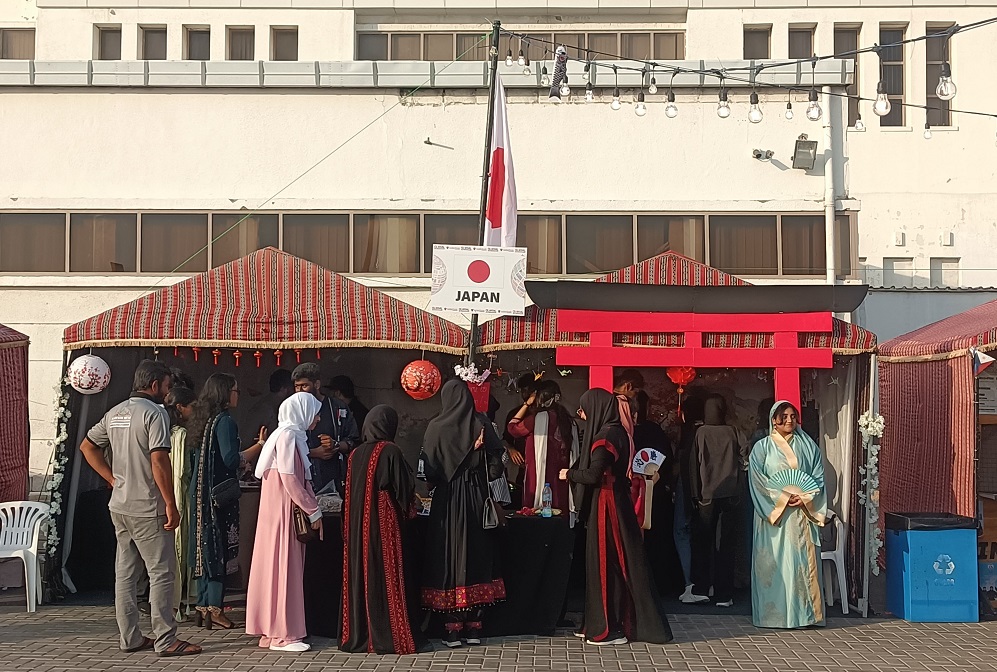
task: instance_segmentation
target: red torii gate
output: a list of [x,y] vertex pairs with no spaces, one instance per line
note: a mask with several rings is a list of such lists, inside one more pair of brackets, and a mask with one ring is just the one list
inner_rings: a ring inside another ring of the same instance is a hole
[[[864,286],[670,286],[562,281],[555,283],[528,282],[530,295],[541,308],[556,308],[557,332],[588,334],[588,345],[557,346],[556,361],[559,366],[589,366],[591,386],[612,390],[614,367],[626,368],[689,366],[700,368],[766,368],[775,371],[775,396],[801,406],[800,369],[832,368],[834,355],[829,336],[824,347],[804,347],[801,343],[815,334],[832,334],[834,321],[833,312],[851,312],[862,302],[868,289]],[[657,347],[619,343],[617,336],[628,333],[635,342],[651,340],[640,336],[666,334],[674,346]],[[735,347],[716,346],[716,335],[737,335]],[[771,344],[765,347],[748,347],[744,340]],[[751,334],[760,338],[744,339]]]

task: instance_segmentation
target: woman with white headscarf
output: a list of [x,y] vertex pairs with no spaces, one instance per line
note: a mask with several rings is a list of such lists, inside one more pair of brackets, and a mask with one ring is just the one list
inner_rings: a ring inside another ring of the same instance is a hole
[[260,647],[276,651],[305,652],[311,647],[302,641],[306,636],[303,578],[304,558],[304,544],[297,540],[292,520],[293,506],[300,507],[312,523],[313,529],[322,531],[322,515],[310,483],[310,463],[308,458],[307,433],[317,422],[321,404],[312,394],[301,392],[293,395],[281,404],[278,415],[279,425],[265,443],[256,466],[256,475],[263,483],[247,599],[246,634],[260,636]]

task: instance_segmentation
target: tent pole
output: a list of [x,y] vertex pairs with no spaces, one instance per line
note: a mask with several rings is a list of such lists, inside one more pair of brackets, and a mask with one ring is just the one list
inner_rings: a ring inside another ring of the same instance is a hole
[[77,593],[76,588],[70,577],[67,566],[72,547],[75,513],[79,491],[79,480],[83,456],[78,449],[86,435],[88,427],[87,419],[91,399],[91,395],[84,395],[78,423],[76,442],[72,446],[68,446],[65,450],[77,451],[74,456],[66,507],[66,522],[62,543],[61,565],[63,583],[71,593]]
[[[489,185],[493,130],[494,130],[494,113],[498,60],[499,54],[498,45],[501,22],[497,20],[493,22],[489,48],[489,77],[487,115],[480,197],[479,204],[479,218],[478,245],[484,245],[486,229],[486,214]],[[466,364],[470,365],[474,360],[479,339],[478,313],[472,313],[470,327],[468,351],[466,357]]]
[[[873,532],[873,525],[878,525],[878,520],[870,523],[868,515],[868,503],[873,493],[867,474],[865,490],[866,504],[864,515],[865,525],[864,523],[863,548],[861,556],[863,560],[863,578],[862,595],[859,605],[863,618],[867,618],[869,611],[869,595],[870,565],[873,560],[869,550],[871,536]],[[869,405],[870,416],[878,413],[878,360],[876,354],[871,354],[870,359]],[[866,449],[863,456],[865,460],[864,464],[868,465],[868,450]]]

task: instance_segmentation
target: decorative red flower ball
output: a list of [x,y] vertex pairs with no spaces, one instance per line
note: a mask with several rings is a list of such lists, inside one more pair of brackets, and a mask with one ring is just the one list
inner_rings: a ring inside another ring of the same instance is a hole
[[400,378],[402,389],[411,397],[417,400],[424,400],[433,397],[440,389],[442,385],[442,376],[437,366],[426,360],[417,360],[408,364],[403,370]]

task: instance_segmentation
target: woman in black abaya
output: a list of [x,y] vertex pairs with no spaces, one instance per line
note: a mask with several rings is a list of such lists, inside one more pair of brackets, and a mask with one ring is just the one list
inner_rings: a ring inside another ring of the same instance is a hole
[[503,470],[501,458],[504,448],[487,417],[476,412],[470,390],[462,380],[451,380],[441,390],[443,410],[427,427],[423,448],[426,479],[435,489],[428,523],[427,554],[423,569],[422,605],[426,608],[444,614],[447,633],[444,643],[451,648],[460,646],[462,640],[470,645],[480,644],[483,609],[505,598],[505,585],[498,571],[492,531],[483,528],[484,501],[489,495],[488,482],[499,477]]
[[407,602],[406,585],[412,578],[403,556],[402,527],[414,508],[415,478],[400,449],[394,442],[398,425],[397,411],[380,404],[367,413],[362,431],[363,443],[351,453],[348,466],[343,514],[344,530],[344,577],[340,650],[352,653],[411,654],[419,650],[425,643]]
[[560,476],[575,488],[575,502],[582,502],[578,519],[586,521],[586,602],[582,633],[587,643],[600,646],[624,644],[633,641],[662,644],[673,639],[666,617],[658,609],[657,594],[644,549],[641,532],[630,497],[630,482],[627,477],[630,440],[621,423],[616,398],[607,390],[593,389],[583,394],[580,401],[580,415],[587,423],[589,450],[583,452],[574,468],[562,470]]

